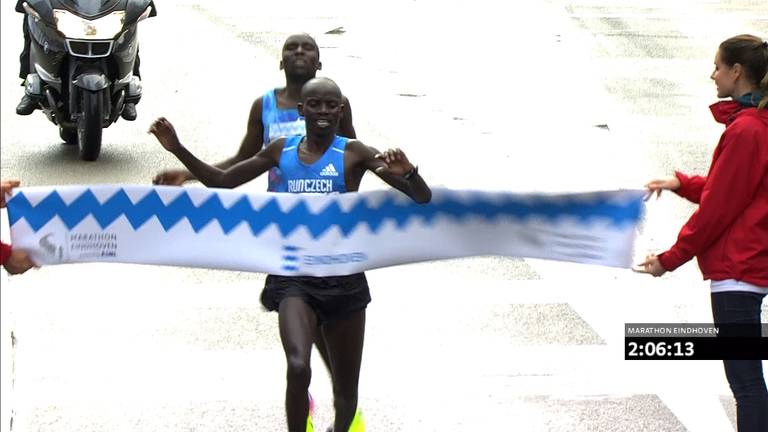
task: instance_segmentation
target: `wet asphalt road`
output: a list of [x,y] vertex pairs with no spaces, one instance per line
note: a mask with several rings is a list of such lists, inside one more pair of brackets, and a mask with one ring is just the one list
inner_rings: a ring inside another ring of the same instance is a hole
[[[145,131],[152,120],[162,114],[175,123],[184,143],[206,161],[228,158],[240,144],[252,100],[283,79],[278,67],[280,45],[287,34],[302,30],[318,37],[324,75],[335,79],[351,101],[358,137],[377,148],[403,147],[428,182],[452,187],[535,191],[638,188],[649,178],[681,171],[704,172],[720,132],[706,108],[716,97],[709,76],[718,42],[738,33],[768,34],[768,7],[758,1],[708,2],[535,2],[514,8],[488,0],[469,3],[398,0],[372,5],[361,2],[292,2],[292,6],[183,0],[160,2],[160,14],[140,28],[144,95],[136,123],[120,121],[105,131],[103,153],[96,163],[79,162],[76,150],[60,143],[56,129],[40,114],[19,118],[13,111],[22,91],[16,78],[20,15],[2,11],[0,79],[0,168],[2,178],[19,178],[27,185],[118,183],[148,183],[156,171],[178,165]],[[719,362],[629,362],[622,360],[624,322],[709,322],[708,290],[693,262],[659,280],[622,270],[532,260],[479,258],[370,271],[372,294],[359,396],[371,431],[728,431],[735,412]],[[283,431],[284,362],[277,333],[276,315],[263,312],[258,301],[263,274],[127,265],[94,264],[45,268],[21,277],[2,276],[2,430],[27,431]],[[668,195],[650,205],[636,245],[638,257],[668,247],[693,207]],[[315,359],[311,390],[318,404],[317,427],[323,431],[332,416],[331,390],[321,363]],[[368,177],[362,188],[380,188],[382,183]],[[243,187],[264,190],[264,180]]]

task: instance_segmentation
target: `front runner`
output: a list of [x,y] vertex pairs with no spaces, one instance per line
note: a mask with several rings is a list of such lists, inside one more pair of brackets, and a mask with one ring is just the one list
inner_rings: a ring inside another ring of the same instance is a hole
[[[280,137],[304,133],[305,127],[304,119],[300,116],[296,107],[304,84],[315,77],[322,67],[319,47],[315,39],[306,33],[297,33],[287,37],[283,44],[279,68],[284,71],[285,83],[283,87],[271,88],[252,103],[245,135],[237,152],[234,156],[216,164],[220,169],[226,169],[255,155],[268,143]],[[181,185],[196,178],[187,169],[162,171],[154,177],[153,183],[163,185]],[[347,97],[343,96],[342,100],[344,105],[337,133],[347,138],[356,138],[352,117],[351,105]],[[269,174],[268,191],[275,191],[281,178],[278,168],[273,168]],[[330,374],[330,369],[327,350],[320,338],[314,342]]]
[[[399,148],[381,153],[359,141],[340,137],[336,133],[344,106],[340,89],[332,80],[316,77],[303,86],[298,108],[306,123],[306,135],[277,139],[253,157],[224,170],[200,161],[181,144],[171,123],[164,118],[157,119],[149,128],[166,150],[172,153],[206,186],[232,188],[248,182],[274,167],[279,167],[283,174],[280,192],[307,193],[318,191],[325,193],[356,192],[366,171],[372,171],[391,186],[401,191],[420,204],[431,200],[431,191],[404,153]],[[289,432],[301,432],[312,429],[306,422],[309,406],[307,394],[311,376],[310,361],[312,342],[318,325],[327,347],[331,365],[336,416],[333,431],[363,431],[361,419],[355,415],[358,396],[358,385],[365,326],[365,309],[371,300],[365,274],[359,274],[331,277],[306,277],[268,276],[261,299],[266,309],[278,311],[280,334],[287,361],[286,414]]]

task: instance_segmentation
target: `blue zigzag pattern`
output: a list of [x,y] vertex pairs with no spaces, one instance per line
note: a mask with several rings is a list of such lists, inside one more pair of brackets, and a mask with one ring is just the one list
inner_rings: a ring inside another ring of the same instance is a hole
[[605,194],[588,194],[589,200],[577,195],[520,199],[511,194],[500,199],[498,194],[489,198],[481,192],[469,201],[451,193],[442,194],[430,204],[422,205],[388,196],[383,202],[373,208],[362,198],[348,211],[343,211],[336,200],[329,200],[329,204],[319,213],[312,213],[304,200],[300,200],[288,212],[281,210],[276,197],[271,198],[261,208],[255,209],[245,195],[227,209],[217,194],[213,194],[197,207],[185,191],[166,205],[154,189],[134,205],[124,190],[120,189],[102,204],[89,188],[68,205],[55,190],[34,206],[21,191],[8,202],[10,225],[24,219],[35,232],[39,230],[55,217],[59,217],[68,228],[72,229],[91,214],[103,229],[124,215],[134,229],[138,229],[155,216],[167,232],[184,218],[188,220],[196,233],[213,221],[217,221],[226,234],[242,222],[247,222],[254,235],[258,235],[271,224],[275,224],[285,238],[298,228],[304,226],[316,239],[333,227],[338,227],[345,237],[359,225],[366,224],[372,232],[377,232],[385,221],[394,221],[401,230],[410,220],[419,219],[431,224],[437,217],[446,217],[458,220],[471,217],[480,217],[490,221],[500,217],[515,217],[521,219],[535,217],[553,220],[565,217],[575,218],[586,223],[596,219],[604,219],[619,227],[636,223],[642,213],[642,202],[640,198],[617,202]]

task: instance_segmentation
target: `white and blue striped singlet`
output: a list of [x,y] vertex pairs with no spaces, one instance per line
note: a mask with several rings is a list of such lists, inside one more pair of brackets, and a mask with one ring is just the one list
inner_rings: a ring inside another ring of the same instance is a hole
[[[266,92],[262,98],[262,109],[263,143],[266,145],[278,138],[285,136],[301,135],[305,134],[305,120],[299,115],[297,107],[285,109],[278,108],[276,90],[278,89],[273,89]],[[281,171],[277,166],[269,171],[268,191],[276,191],[275,186],[280,183]]]

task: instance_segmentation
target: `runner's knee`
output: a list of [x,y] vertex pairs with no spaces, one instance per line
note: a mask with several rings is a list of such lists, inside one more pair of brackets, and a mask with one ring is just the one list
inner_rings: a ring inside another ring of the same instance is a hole
[[287,362],[287,379],[290,384],[304,386],[308,388],[311,378],[311,370],[309,362],[303,356],[289,356]]

